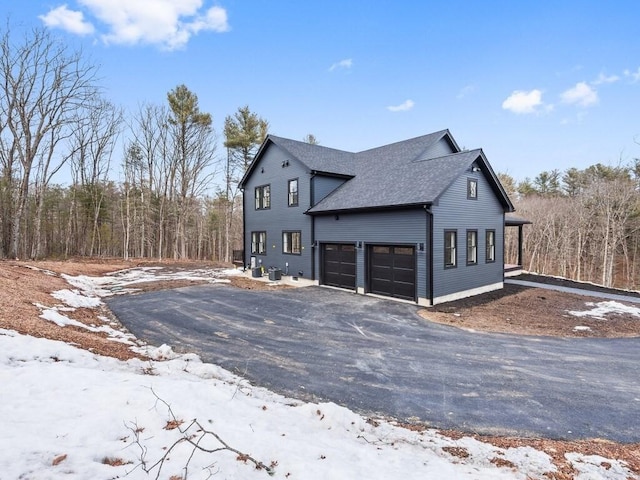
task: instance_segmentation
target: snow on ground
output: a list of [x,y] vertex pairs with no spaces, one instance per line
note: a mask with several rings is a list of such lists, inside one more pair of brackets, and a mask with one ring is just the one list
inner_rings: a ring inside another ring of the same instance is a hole
[[[0,479],[94,479],[125,478],[200,479],[214,478],[235,479],[268,478],[317,480],[361,478],[374,479],[546,479],[545,474],[556,470],[547,454],[529,447],[502,449],[467,437],[455,441],[432,430],[417,433],[380,420],[372,421],[332,403],[311,404],[289,399],[252,385],[218,366],[202,363],[196,355],[176,355],[168,346],[146,348],[151,361],[131,360],[126,362],[96,355],[62,342],[26,336],[7,330],[0,330]],[[577,479],[622,479],[633,476],[620,461],[572,454],[570,460],[580,473]],[[110,276],[71,282],[79,290],[69,297],[59,294],[58,300],[83,303],[76,295],[96,296],[115,277]],[[218,450],[210,453],[195,449],[194,443],[206,450]],[[127,282],[139,274],[126,272]],[[53,310],[60,316],[66,305]]]
[[593,308],[583,311],[568,311],[569,314],[579,317],[591,317],[603,320],[605,320],[608,314],[629,314],[634,316],[640,318],[640,307],[630,306],[614,301],[604,301],[602,302],[586,302],[586,306]]

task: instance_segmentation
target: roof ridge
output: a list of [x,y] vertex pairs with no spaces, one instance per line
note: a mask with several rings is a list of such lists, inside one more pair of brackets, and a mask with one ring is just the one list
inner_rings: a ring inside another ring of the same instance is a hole
[[407,139],[401,140],[383,145],[356,152],[358,155],[370,152],[376,150],[380,149],[393,147],[397,146],[401,144],[408,143],[424,138],[433,136],[438,138],[434,138],[434,143],[447,134],[451,137],[449,129],[441,130],[421,135]]
[[479,154],[483,153],[482,148],[474,148],[476,149],[465,150],[435,157],[421,158],[417,158],[413,159],[410,163],[426,162],[427,161],[440,160],[444,159],[448,157],[454,157],[464,155],[475,154]]

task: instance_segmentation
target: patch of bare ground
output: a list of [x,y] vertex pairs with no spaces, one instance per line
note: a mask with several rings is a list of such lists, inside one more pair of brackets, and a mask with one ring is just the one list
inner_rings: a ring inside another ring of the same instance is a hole
[[[14,330],[22,334],[62,341],[76,345],[98,354],[110,356],[125,360],[138,356],[127,345],[108,339],[106,334],[93,332],[74,326],[61,327],[51,322],[39,318],[40,310],[35,303],[50,307],[60,303],[50,295],[53,291],[69,288],[68,283],[57,274],[62,271],[72,274],[97,274],[117,270],[120,266],[100,264],[75,264],[71,262],[32,262],[26,263],[2,261],[0,265],[0,328]],[[65,313],[68,317],[85,324],[97,326],[105,323],[97,316],[110,316],[107,308],[83,309]]]
[[[503,289],[423,309],[418,313],[427,320],[470,330],[528,335],[575,337],[633,337],[640,336],[640,319],[628,313],[624,314],[616,313],[607,314],[606,319],[591,317],[578,317],[567,313],[571,311],[586,311],[591,309],[587,304],[605,301],[604,299],[544,289],[505,284]],[[628,303],[627,305],[638,307],[637,304]],[[588,327],[576,330],[576,327]]]
[[[565,441],[559,440],[471,435],[455,431],[446,430],[438,433],[455,440],[465,437],[470,437],[503,449],[529,446],[545,453],[551,457],[554,464],[557,468],[557,472],[549,472],[544,475],[550,480],[573,480],[578,473],[566,458],[565,454],[574,452],[586,455],[597,455],[609,459],[619,460],[625,462],[627,467],[636,475],[640,475],[640,443],[632,444],[622,444],[600,439],[596,439],[580,441]],[[498,455],[492,463],[498,466],[509,467]],[[607,468],[606,462],[603,462],[602,467]]]

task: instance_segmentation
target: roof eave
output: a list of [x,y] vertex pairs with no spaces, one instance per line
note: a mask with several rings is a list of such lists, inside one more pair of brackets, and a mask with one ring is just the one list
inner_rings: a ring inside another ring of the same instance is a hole
[[323,215],[330,215],[350,213],[360,213],[378,211],[402,210],[426,207],[427,208],[431,206],[433,202],[418,202],[412,203],[391,205],[358,207],[338,209],[333,209],[317,211],[311,211],[313,207],[303,213],[314,216]]

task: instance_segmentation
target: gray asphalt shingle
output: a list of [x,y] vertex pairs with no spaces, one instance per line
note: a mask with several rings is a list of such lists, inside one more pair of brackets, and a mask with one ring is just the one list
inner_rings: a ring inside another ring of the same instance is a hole
[[[322,174],[335,174],[353,177],[310,209],[307,213],[316,213],[434,203],[451,183],[477,160],[484,159],[481,149],[461,152],[447,129],[422,136],[355,153],[335,149],[270,135],[266,138],[308,167],[311,172]],[[447,142],[456,153],[449,154],[441,141]]]

